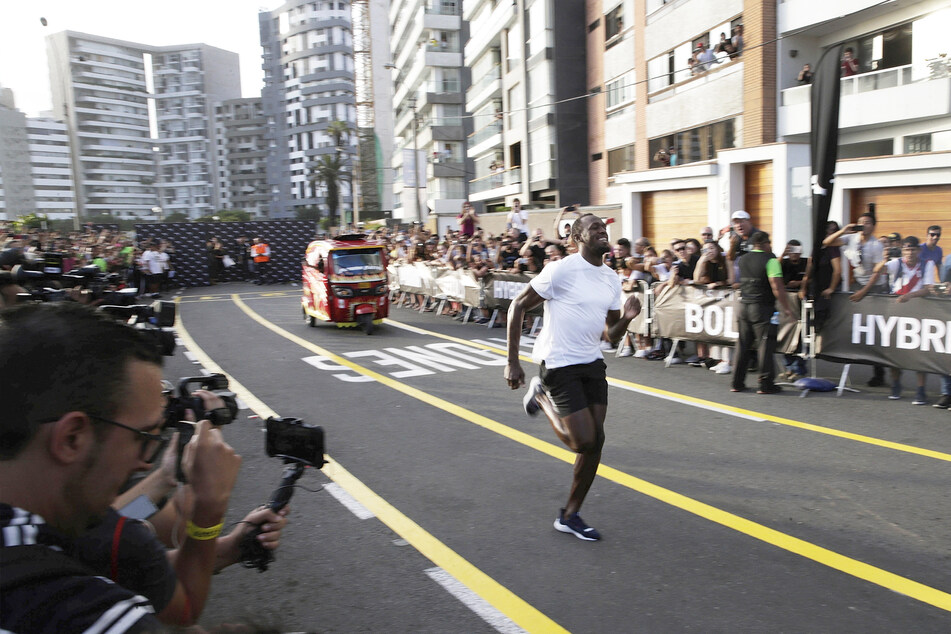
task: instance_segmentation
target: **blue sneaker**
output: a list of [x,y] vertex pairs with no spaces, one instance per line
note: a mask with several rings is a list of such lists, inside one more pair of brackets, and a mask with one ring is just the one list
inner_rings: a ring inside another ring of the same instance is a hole
[[585,541],[596,541],[600,540],[600,535],[597,530],[591,527],[587,526],[578,513],[571,514],[565,521],[564,509],[561,509],[558,517],[554,522],[554,528],[560,532],[572,534],[578,538]]
[[543,392],[541,378],[536,376],[530,381],[526,395],[523,398],[523,407],[526,413],[533,417],[537,415],[541,408],[536,397]]
[[895,382],[892,386],[892,390],[890,395],[887,397],[891,400],[897,400],[901,399],[902,390],[902,386],[900,382]]

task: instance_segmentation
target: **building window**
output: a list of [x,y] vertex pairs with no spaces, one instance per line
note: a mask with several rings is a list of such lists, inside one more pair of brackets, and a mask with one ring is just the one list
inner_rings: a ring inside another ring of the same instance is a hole
[[621,33],[624,27],[623,22],[623,3],[611,11],[605,16],[605,40],[608,41]]
[[608,171],[611,176],[621,172],[630,171],[634,171],[634,144],[629,145],[614,149],[608,151]]
[[926,134],[924,135],[916,135],[904,137],[904,154],[931,152],[932,150],[932,138],[931,134]]
[[714,159],[720,149],[735,147],[735,119],[723,121],[649,140],[650,168],[664,167]]
[[611,81],[606,84],[606,108],[610,109],[623,104],[634,98],[634,85],[632,73],[628,73],[615,80]]

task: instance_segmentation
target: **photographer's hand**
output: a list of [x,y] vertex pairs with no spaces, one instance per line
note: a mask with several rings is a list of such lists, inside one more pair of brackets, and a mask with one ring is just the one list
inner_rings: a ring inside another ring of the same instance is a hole
[[219,523],[226,511],[231,492],[236,481],[242,458],[225,441],[222,434],[207,421],[202,420],[198,423],[192,442],[192,463],[186,472],[195,497],[195,501],[192,522],[201,527],[213,526]]
[[256,529],[260,528],[260,533],[255,538],[262,547],[268,550],[276,550],[279,545],[283,528],[287,525],[287,516],[290,511],[290,507],[286,506],[276,512],[262,505],[246,515],[237,528],[228,535],[218,540],[217,559],[215,568],[216,572],[241,560],[241,542],[250,533]]
[[[202,398],[205,412],[210,412],[215,409],[226,407],[225,401],[219,396],[207,390],[196,390],[190,395]],[[186,419],[194,422],[196,418],[196,413],[189,409],[186,412]]]

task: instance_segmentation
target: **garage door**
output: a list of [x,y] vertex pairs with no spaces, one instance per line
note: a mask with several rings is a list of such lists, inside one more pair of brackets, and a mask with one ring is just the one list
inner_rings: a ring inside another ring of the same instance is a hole
[[672,239],[700,238],[701,229],[708,224],[708,201],[706,188],[652,192],[643,193],[642,198],[642,220],[644,235],[658,251],[668,248]]
[[[899,232],[902,236],[913,235],[924,241],[929,225],[938,225],[943,227],[946,236],[951,228],[951,185],[934,185],[851,190],[851,221],[856,222],[858,218],[868,207],[869,203],[874,203],[877,222],[876,233],[880,236],[895,232]],[[942,245],[947,253],[947,245]]]
[[745,164],[745,210],[750,214],[753,225],[761,230],[771,234],[773,230],[773,166],[771,162]]

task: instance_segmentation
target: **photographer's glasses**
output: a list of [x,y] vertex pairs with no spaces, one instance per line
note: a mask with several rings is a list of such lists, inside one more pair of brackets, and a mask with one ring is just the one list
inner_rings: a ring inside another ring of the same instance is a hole
[[160,452],[171,438],[174,430],[168,429],[164,429],[158,434],[152,434],[112,420],[93,414],[87,412],[87,416],[99,422],[108,424],[131,431],[138,435],[141,443],[140,447],[139,458],[143,461],[150,464],[154,462]]
[[[140,437],[140,443],[139,459],[149,464],[153,463],[161,451],[171,439],[174,430],[166,428],[162,430],[160,434],[154,434],[139,430],[127,425],[93,414],[86,412],[86,415],[93,420],[111,425],[132,431]],[[42,422],[46,423],[56,422],[56,419]]]

